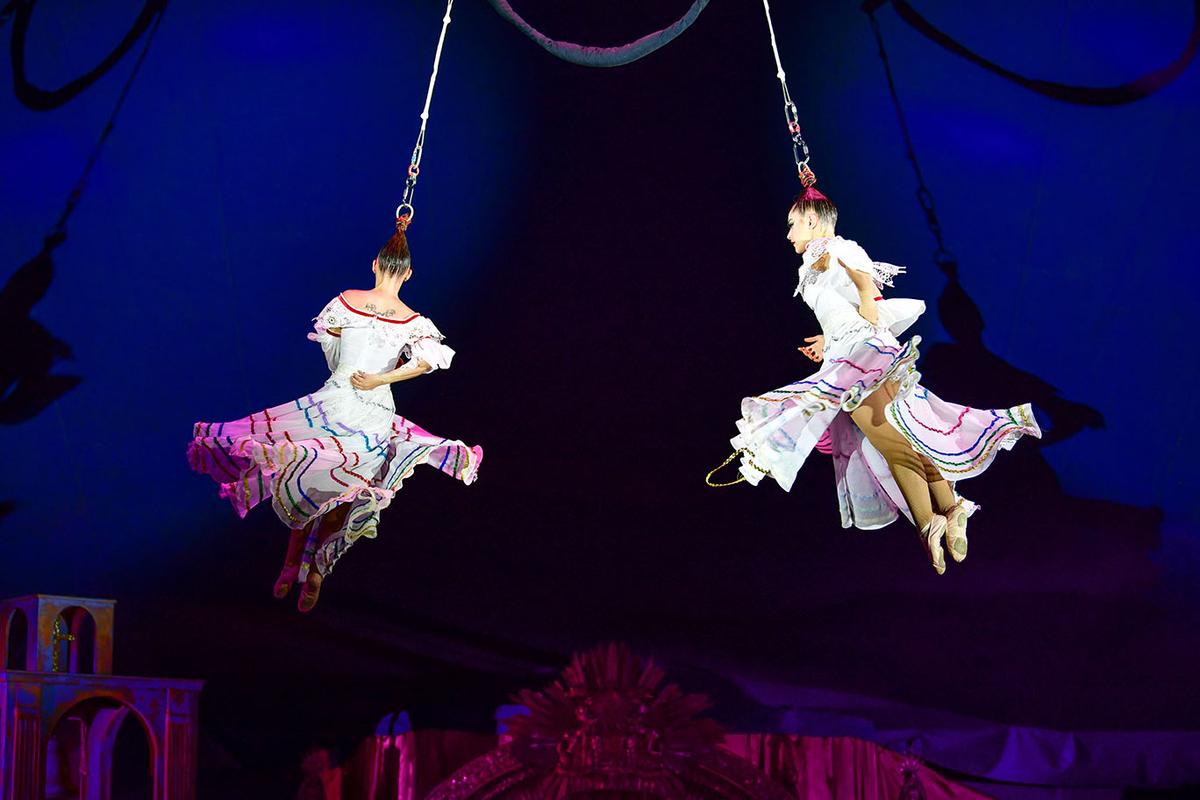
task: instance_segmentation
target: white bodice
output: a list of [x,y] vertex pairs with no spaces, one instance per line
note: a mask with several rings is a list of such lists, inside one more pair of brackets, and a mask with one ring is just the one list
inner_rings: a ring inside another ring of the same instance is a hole
[[[825,337],[825,353],[841,354],[875,332],[886,330],[896,337],[914,323],[926,308],[922,301],[900,298],[884,299],[876,303],[879,314],[879,326],[872,326],[858,313],[859,297],[857,288],[842,265],[869,275],[878,287],[891,286],[893,277],[904,272],[902,267],[873,261],[857,243],[838,237],[815,239],[806,247],[799,273],[799,281],[795,291],[813,311]],[[817,261],[828,252],[830,257],[824,270],[813,269]]]
[[314,320],[314,332],[307,337],[322,346],[333,379],[346,379],[357,371],[380,373],[394,369],[402,358],[423,361],[433,369],[449,367],[454,354],[453,350],[441,343],[444,337],[430,319],[418,314],[402,321],[376,315],[353,307],[340,294],[331,300]]

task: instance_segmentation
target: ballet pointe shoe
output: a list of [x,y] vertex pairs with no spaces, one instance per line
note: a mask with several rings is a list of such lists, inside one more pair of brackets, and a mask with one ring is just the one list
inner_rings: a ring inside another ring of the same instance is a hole
[[943,546],[943,538],[947,529],[947,517],[936,513],[920,532],[921,540],[931,564],[938,575],[944,574],[946,567]]
[[299,575],[299,564],[284,564],[274,584],[273,590],[273,594],[276,599],[281,599],[286,598]]
[[967,557],[968,541],[966,533],[969,514],[965,506],[965,501],[960,499],[950,510],[946,512],[947,526],[945,537],[946,547],[954,561],[960,563]]
[[314,609],[318,601],[323,581],[323,577],[314,568],[309,571],[305,581],[302,585],[297,603],[297,609],[303,613],[307,613]]

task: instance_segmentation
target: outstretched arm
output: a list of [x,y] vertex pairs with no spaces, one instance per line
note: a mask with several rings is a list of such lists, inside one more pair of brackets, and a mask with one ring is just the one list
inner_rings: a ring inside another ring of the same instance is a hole
[[353,374],[351,378],[351,384],[356,388],[362,390],[369,390],[385,384],[389,384],[413,379],[431,371],[430,365],[423,361],[417,360],[388,372],[373,374],[360,371]]

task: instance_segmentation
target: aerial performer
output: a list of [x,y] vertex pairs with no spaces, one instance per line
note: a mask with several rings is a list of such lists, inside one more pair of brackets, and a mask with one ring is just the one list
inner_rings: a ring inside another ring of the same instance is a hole
[[227,423],[196,422],[187,455],[192,468],[213,478],[240,516],[268,497],[279,519],[291,529],[284,564],[274,586],[275,597],[285,598],[296,581],[302,582],[297,608],[307,612],[316,605],[323,580],[346,550],[359,539],[376,537],[381,512],[392,502],[403,481],[424,463],[468,484],[475,481],[483,449],[433,435],[396,412],[391,386],[450,366],[454,354],[433,322],[401,301],[401,288],[414,275],[405,233],[399,229],[381,248],[371,267],[376,281],[372,290],[345,290],[328,302],[316,319],[308,338],[321,346],[331,375],[316,392]]
[[957,483],[985,472],[999,450],[1010,449],[1023,436],[1042,436],[1029,403],[1005,409],[976,409],[943,401],[922,385],[916,367],[920,337],[898,339],[926,309],[923,301],[882,296],[904,268],[872,260],[860,245],[837,234],[838,211],[833,202],[818,189],[779,60],[771,32],[799,176],[804,188],[789,207],[787,239],[802,259],[795,293],[813,310],[822,331],[799,350],[821,367],[815,373],[773,391],[743,399],[732,454],[722,467],[738,459],[739,478],[719,484],[709,472],[709,485],[722,486],[744,481],[756,486],[766,476],[790,491],[803,464],[814,448],[832,455],[842,526],[870,530],[886,526],[903,514],[915,525],[931,565],[940,576],[946,569],[945,550],[958,563],[968,555],[967,522],[978,507],[957,492]]
[[483,455],[482,448],[431,434],[396,412],[391,386],[450,366],[454,354],[433,322],[402,301],[401,290],[414,274],[406,232],[415,212],[411,204],[422,152],[430,99],[449,16],[447,7],[417,142],[409,168],[403,203],[396,209],[396,230],[370,263],[375,285],[371,289],[342,291],[323,307],[307,337],[321,346],[331,375],[320,389],[295,400],[231,422],[196,422],[187,455],[192,469],[212,477],[240,516],[268,498],[280,520],[291,529],[283,565],[273,589],[276,598],[285,598],[297,581],[301,583],[297,607],[305,613],[316,606],[323,581],[340,557],[360,538],[376,538],[381,512],[391,504],[405,479],[424,463],[469,485],[475,480]]

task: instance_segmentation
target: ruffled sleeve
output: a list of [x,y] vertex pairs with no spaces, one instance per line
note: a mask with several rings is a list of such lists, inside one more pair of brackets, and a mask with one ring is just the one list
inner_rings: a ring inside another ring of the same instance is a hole
[[449,368],[455,351],[442,343],[444,337],[434,324],[426,318],[422,317],[414,322],[413,338],[402,348],[402,356],[410,361],[422,361],[430,367],[430,371]]
[[896,337],[900,337],[924,312],[926,308],[924,301],[905,298],[888,298],[876,302],[876,306],[879,317],[879,326],[886,328]]
[[317,342],[317,337],[337,334],[328,334],[329,328],[337,329],[361,325],[363,319],[369,319],[371,315],[361,312],[357,312],[350,308],[340,294],[327,303],[318,316],[313,319],[315,335],[310,334],[309,338]]
[[906,271],[904,267],[882,262],[872,261],[864,249],[854,241],[837,238],[829,242],[829,250],[840,262],[851,269],[868,274],[878,287],[892,287],[894,279],[897,275],[902,274]]
[[[340,353],[340,329],[360,324],[355,316],[339,295],[330,301],[313,320],[314,331],[306,337],[311,341],[317,342],[321,346],[330,370],[336,369]],[[330,330],[335,328],[336,332]]]

